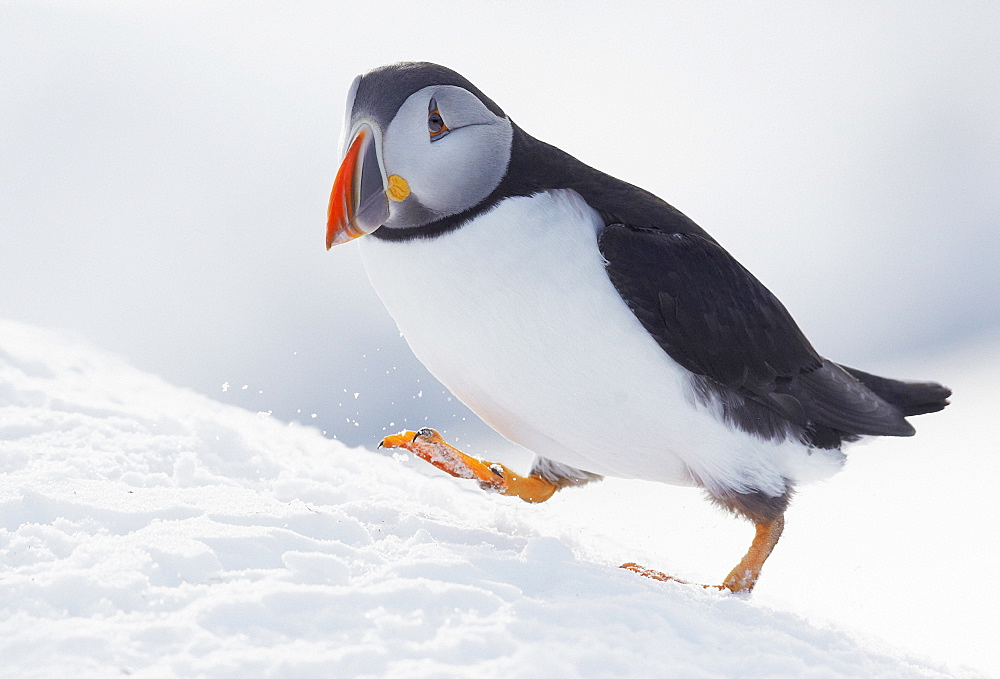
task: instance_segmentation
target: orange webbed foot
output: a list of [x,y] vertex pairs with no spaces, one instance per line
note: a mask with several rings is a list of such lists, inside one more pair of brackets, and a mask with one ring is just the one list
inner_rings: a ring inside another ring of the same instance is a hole
[[[658,581],[669,582],[675,582],[686,585],[692,585],[694,584],[652,569],[647,568],[633,562],[621,564],[620,568],[634,572],[644,577],[647,577]],[[708,589],[726,589],[726,586],[700,585],[695,585]]]
[[620,568],[634,572],[642,576],[661,581],[672,581],[684,584],[691,584],[677,578],[670,576],[658,571],[646,568],[634,562],[630,562],[621,565]]
[[541,502],[550,498],[558,488],[555,484],[535,475],[522,477],[500,463],[484,461],[467,455],[444,441],[438,432],[427,427],[418,431],[405,431],[385,437],[379,447],[394,449],[402,449],[412,453],[451,475],[456,477],[476,480],[484,490],[517,497],[528,502]]

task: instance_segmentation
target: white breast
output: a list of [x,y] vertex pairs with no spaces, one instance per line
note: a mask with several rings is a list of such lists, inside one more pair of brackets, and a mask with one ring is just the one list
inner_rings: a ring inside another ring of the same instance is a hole
[[624,303],[607,276],[597,242],[601,219],[574,191],[562,190],[504,200],[497,208],[454,231],[437,238],[395,243],[367,237],[359,242],[369,278],[417,357],[444,385],[504,437],[540,455],[596,474],[639,478],[684,485],[697,481],[706,486],[781,494],[785,479],[806,480],[826,476],[841,467],[839,452],[809,451],[797,442],[767,442],[730,428],[692,398],[684,370],[659,347]]

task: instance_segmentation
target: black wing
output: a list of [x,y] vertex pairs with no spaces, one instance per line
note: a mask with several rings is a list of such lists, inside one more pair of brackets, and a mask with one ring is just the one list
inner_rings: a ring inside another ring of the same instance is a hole
[[717,243],[697,233],[672,233],[656,228],[637,228],[621,223],[610,223],[600,234],[599,243],[611,281],[648,332],[675,361],[695,375],[695,387],[704,395],[710,393],[723,401],[727,418],[745,430],[768,436],[782,429],[775,415],[806,430],[817,445],[835,446],[842,438],[861,435],[909,435],[914,432],[899,409],[888,403],[839,366],[822,358],[812,347],[781,302]]

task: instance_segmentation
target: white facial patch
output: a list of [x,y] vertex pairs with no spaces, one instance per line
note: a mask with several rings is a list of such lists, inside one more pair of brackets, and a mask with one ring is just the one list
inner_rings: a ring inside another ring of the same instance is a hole
[[[508,119],[497,117],[472,93],[460,87],[447,85],[423,88],[409,97],[402,105],[383,135],[382,153],[386,174],[402,176],[409,185],[411,196],[428,210],[440,217],[459,213],[478,204],[493,191],[505,175],[511,152],[512,126]],[[448,132],[432,140],[428,128],[429,102],[434,100]],[[412,224],[395,224],[392,215],[386,225],[405,227]]]

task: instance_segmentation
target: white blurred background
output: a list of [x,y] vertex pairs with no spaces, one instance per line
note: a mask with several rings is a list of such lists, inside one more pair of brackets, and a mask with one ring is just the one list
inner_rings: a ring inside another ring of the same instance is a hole
[[[385,431],[431,424],[480,454],[503,445],[429,376],[411,355],[370,288],[353,246],[324,250],[326,202],[339,159],[337,145],[347,87],[357,73],[396,60],[431,60],[455,68],[484,90],[524,129],[599,168],[659,194],[706,228],[783,300],[822,354],[869,371],[890,373],[898,362],[963,346],[1000,332],[1000,6],[992,3],[782,3],[434,2],[4,2],[0,3],[0,317],[70,330],[127,357],[137,366],[227,402],[315,425],[349,444],[373,444]],[[895,375],[945,380],[938,374]]]

